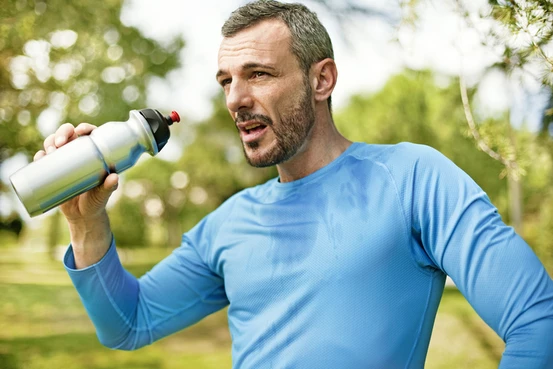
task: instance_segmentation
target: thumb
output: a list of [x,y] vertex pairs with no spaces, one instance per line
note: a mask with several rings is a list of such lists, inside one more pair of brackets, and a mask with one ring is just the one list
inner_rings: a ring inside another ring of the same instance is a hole
[[91,197],[90,198],[92,203],[102,208],[106,206],[109,199],[112,193],[117,189],[118,185],[119,178],[117,174],[113,173],[108,175],[104,181],[104,183],[96,188],[90,193]]
[[112,173],[108,175],[104,181],[103,185],[101,186],[102,190],[109,193],[110,194],[115,191],[118,187],[119,177],[116,173]]

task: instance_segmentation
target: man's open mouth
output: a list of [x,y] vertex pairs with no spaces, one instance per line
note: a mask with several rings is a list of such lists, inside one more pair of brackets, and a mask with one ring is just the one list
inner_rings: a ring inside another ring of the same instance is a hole
[[243,129],[248,134],[257,132],[263,130],[266,126],[266,125],[259,123],[252,123],[244,126]]
[[258,121],[252,121],[238,123],[237,125],[240,132],[241,139],[244,143],[253,142],[260,140],[265,133],[267,129],[267,125]]

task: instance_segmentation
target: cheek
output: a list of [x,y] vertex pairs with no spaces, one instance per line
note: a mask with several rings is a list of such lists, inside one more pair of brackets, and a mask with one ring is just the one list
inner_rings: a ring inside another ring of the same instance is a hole
[[264,113],[262,113],[270,116],[273,121],[280,121],[280,118],[288,112],[297,107],[303,95],[303,85],[299,88],[294,88],[291,86],[281,86],[278,90],[264,91],[258,95],[257,101]]

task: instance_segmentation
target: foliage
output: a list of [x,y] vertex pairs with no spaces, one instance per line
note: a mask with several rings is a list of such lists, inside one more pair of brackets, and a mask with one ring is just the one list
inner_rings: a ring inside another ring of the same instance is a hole
[[[546,0],[512,0],[508,1],[488,0],[491,7],[490,15],[504,27],[498,30],[492,30],[490,34],[497,41],[503,41],[504,45],[503,58],[500,65],[504,70],[511,71],[516,68],[524,69],[528,64],[537,62],[540,69],[543,84],[553,88],[553,55],[546,54],[546,49],[553,44],[553,2]],[[508,30],[507,35],[502,31]]]
[[542,136],[547,137],[550,141],[553,134],[553,54],[550,50],[553,46],[553,2],[546,0],[512,0],[508,1],[488,0],[491,7],[491,16],[503,26],[503,31],[508,30],[507,36],[499,31],[491,30],[490,35],[495,44],[501,43],[503,47],[503,60],[495,65],[510,74],[518,70],[531,74],[535,79],[540,80],[549,95],[549,99],[545,107],[541,124]]
[[[550,98],[543,109],[539,138],[525,136],[513,131],[508,115],[506,120],[479,122],[473,118],[470,99],[468,95],[478,89],[478,84],[469,92],[461,75],[459,85],[464,112],[469,131],[477,147],[504,166],[501,174],[508,177],[508,187],[509,217],[518,233],[524,234],[524,229],[534,229],[530,224],[523,225],[523,217],[534,219],[535,213],[540,213],[539,217],[548,219],[544,210],[535,208],[523,215],[524,202],[534,197],[535,193],[543,193],[544,189],[537,189],[527,184],[523,177],[530,171],[536,171],[535,160],[529,153],[544,152],[550,162],[553,154],[553,56],[550,51],[553,46],[553,3],[548,0],[488,0],[487,6],[479,13],[467,10],[475,4],[460,0],[452,0],[457,12],[473,30],[479,33],[481,42],[492,53],[501,55],[498,62],[488,67],[487,71],[498,70],[512,80],[517,80],[519,85],[526,89],[529,79],[542,84],[542,92]],[[405,22],[413,26],[416,22],[418,1],[402,1]],[[551,245],[541,237],[530,236],[531,230],[528,237],[535,241],[536,250],[551,250]],[[546,177],[551,178],[551,170],[539,170]],[[550,253],[544,253],[546,265],[552,259]],[[546,223],[545,228],[550,229],[551,225]]]
[[[41,148],[44,138],[55,131],[59,124],[67,121],[77,124],[84,121],[99,125],[105,122],[127,120],[129,110],[143,108],[146,100],[145,89],[149,79],[153,76],[161,77],[179,65],[178,55],[185,43],[179,38],[164,45],[142,36],[137,29],[125,26],[119,18],[122,0],[109,0],[98,3],[82,0],[71,1],[55,0],[45,2],[38,0],[18,0],[0,7],[0,163],[17,154],[24,154],[29,159]],[[143,242],[142,227],[121,237],[123,241],[137,243]],[[60,242],[57,222],[51,222],[49,244],[53,247]],[[21,219],[13,212],[5,219],[0,219],[0,228],[5,228]],[[115,228],[119,228],[120,221],[127,224],[134,214],[127,214],[114,222]],[[141,223],[137,213],[132,220],[133,225],[140,227]],[[0,181],[0,194],[8,190]],[[11,197],[3,197],[0,201],[6,201]]]
[[[504,1],[488,0],[489,7],[479,15],[471,14],[466,8],[462,0],[454,0],[459,13],[475,31],[480,28],[474,23],[484,20],[494,20],[485,32],[479,31],[482,44],[492,51],[501,55],[501,59],[489,68],[499,70],[509,76],[520,79],[522,83],[525,77],[540,82],[544,91],[549,97],[544,109],[540,130],[543,137],[550,141],[553,131],[551,124],[553,120],[553,55],[551,51],[553,44],[553,2],[546,0],[510,0]],[[509,151],[514,151],[512,147]]]

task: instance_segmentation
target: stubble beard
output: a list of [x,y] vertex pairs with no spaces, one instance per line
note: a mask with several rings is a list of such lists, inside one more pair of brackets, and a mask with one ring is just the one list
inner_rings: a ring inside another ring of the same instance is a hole
[[[312,93],[311,87],[307,82],[304,88],[304,92],[298,105],[282,116],[280,125],[275,126],[272,121],[268,116],[257,114],[253,114],[246,112],[238,114],[236,122],[251,120],[257,120],[262,122],[271,128],[275,136],[275,140],[272,147],[265,149],[265,152],[261,154],[262,149],[257,141],[245,143],[243,143],[244,154],[248,163],[252,166],[260,168],[276,165],[285,162],[294,156],[306,140],[315,122],[315,115],[313,107],[311,103]],[[253,152],[249,155],[246,146]]]

